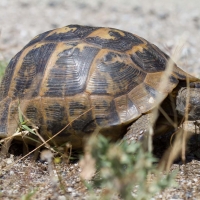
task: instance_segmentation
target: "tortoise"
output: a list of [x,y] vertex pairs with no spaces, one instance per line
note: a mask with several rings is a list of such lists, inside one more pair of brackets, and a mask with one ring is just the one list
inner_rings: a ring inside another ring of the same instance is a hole
[[[4,138],[12,135],[19,126],[18,108],[19,106],[24,116],[28,119],[29,123],[38,126],[41,136],[46,140],[62,130],[51,142],[57,145],[62,145],[68,142],[72,144],[73,149],[79,149],[83,147],[84,143],[84,139],[93,134],[102,134],[114,141],[124,137],[130,139],[137,135],[146,132],[150,122],[150,117],[153,110],[160,105],[170,117],[174,120],[174,116],[184,115],[186,100],[185,88],[187,80],[191,83],[194,82],[193,86],[200,80],[192,76],[182,70],[173,62],[171,71],[168,75],[165,83],[162,83],[170,58],[156,46],[143,38],[125,31],[112,28],[83,26],[79,25],[69,25],[64,27],[48,31],[38,35],[34,38],[19,52],[12,58],[6,69],[0,88],[0,138]],[[154,132],[162,133],[174,128],[172,124],[167,121],[161,112],[154,127]],[[194,104],[190,117],[194,119],[200,111],[197,99],[194,103],[194,97],[190,104]],[[173,107],[178,101],[177,111],[173,111]],[[126,131],[131,125],[131,131]]]

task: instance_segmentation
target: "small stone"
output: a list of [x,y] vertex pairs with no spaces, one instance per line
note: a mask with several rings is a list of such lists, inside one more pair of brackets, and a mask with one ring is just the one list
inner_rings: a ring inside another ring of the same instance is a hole
[[12,171],[9,172],[11,176],[14,175],[14,171],[10,170]]
[[71,193],[73,190],[73,188],[72,187],[68,187],[67,190],[67,191]]
[[198,179],[194,178],[193,180],[194,182],[198,182]]
[[159,13],[158,16],[159,19],[164,20],[168,18],[169,17],[169,13]]
[[58,196],[58,200],[66,200],[66,197],[62,195],[63,196]]
[[13,163],[13,159],[9,158],[6,160],[7,165],[8,164],[9,164]]

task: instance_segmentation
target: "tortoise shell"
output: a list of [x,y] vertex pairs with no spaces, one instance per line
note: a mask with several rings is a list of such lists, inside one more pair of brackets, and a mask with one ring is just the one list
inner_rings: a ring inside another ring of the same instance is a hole
[[14,133],[17,128],[19,123],[18,110],[19,105],[23,113],[31,122],[39,127],[39,131],[43,138],[47,139],[55,134],[68,124],[69,124],[54,140],[58,145],[68,142],[72,144],[74,149],[81,148],[84,136],[88,136],[92,133],[100,133],[115,140],[126,133],[127,126],[143,114],[152,110],[156,105],[156,98],[162,93],[161,101],[176,87],[180,80],[185,80],[187,76],[191,81],[196,81],[193,77],[188,75],[173,63],[173,69],[163,90],[160,86],[161,80],[165,72],[169,57],[154,45],[139,36],[123,31],[117,29],[74,25],[71,25],[45,32],[37,36],[26,45],[10,62],[7,68],[0,87],[0,137],[5,137]]

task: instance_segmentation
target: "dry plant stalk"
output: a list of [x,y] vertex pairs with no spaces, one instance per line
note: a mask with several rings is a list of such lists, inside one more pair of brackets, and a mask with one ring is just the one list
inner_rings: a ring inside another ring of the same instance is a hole
[[[18,107],[17,111],[14,115],[15,122],[17,126],[16,129],[19,128],[20,123],[19,114],[20,112],[22,115],[31,126],[35,129],[37,129],[37,126],[28,119],[23,113],[24,110],[27,106],[27,102],[22,100],[20,103],[20,100],[18,99],[19,104]],[[1,149],[0,153],[3,155],[5,155],[7,154],[10,147],[11,143],[15,136],[20,136],[20,132],[19,134],[16,132],[18,132],[17,130],[14,134],[12,133],[8,133],[8,136],[3,140],[4,144]],[[33,94],[37,87],[37,83],[41,80],[42,77],[41,74],[38,74],[34,79],[31,85],[30,86],[30,92],[24,97],[29,98],[33,95]],[[22,134],[23,134],[21,131],[20,131]],[[22,135],[24,136],[26,135]]]
[[53,136],[38,146],[33,150],[28,153],[24,156],[19,159],[13,163],[5,169],[3,170],[7,171],[13,167],[16,163],[22,160],[28,156],[29,155],[36,151],[36,150],[40,148],[44,145],[46,144],[51,140],[57,136],[64,130],[72,123],[79,118],[90,111],[91,110],[94,108],[92,107],[77,117],[69,123]]
[[90,152],[85,152],[84,157],[80,160],[79,165],[81,169],[80,177],[84,180],[91,180],[91,178],[95,175],[96,169],[95,165],[96,165],[94,158],[92,158],[92,156]]
[[[153,131],[153,127],[155,124],[158,117],[159,112],[161,112],[168,122],[172,124],[175,128],[177,128],[177,124],[173,122],[166,112],[160,106],[163,100],[164,99],[166,98],[168,94],[168,90],[169,78],[173,72],[174,60],[177,60],[179,53],[182,48],[182,45],[180,48],[174,56],[173,59],[170,58],[166,67],[165,71],[162,75],[160,84],[158,88],[158,92],[159,90],[160,92],[155,100],[155,108],[150,112],[154,113],[150,116],[152,116],[151,121],[149,125],[148,138],[148,151],[151,152],[152,152],[153,147],[152,146]],[[175,110],[175,108],[173,105],[172,106]],[[174,112],[175,114],[175,111]]]
[[[181,159],[182,157],[183,162],[185,162],[185,156],[186,148],[186,144],[191,135],[189,135],[187,131],[181,127],[176,127],[179,125],[173,123],[175,126],[177,130],[173,135],[174,137],[175,135],[175,139],[172,145],[168,148],[164,154],[164,155],[160,162],[159,167],[162,171],[163,170],[169,171],[170,168],[175,159],[181,154]],[[186,41],[182,38],[175,50],[175,52],[173,56],[172,57],[173,60],[178,60],[178,58],[185,42]],[[185,115],[183,120],[186,121],[188,120],[188,115],[189,95],[189,81],[187,77],[186,81],[187,89],[188,96],[187,94]],[[172,69],[172,59],[167,66],[166,74],[163,74],[169,77],[169,75]],[[183,123],[183,122],[184,121],[180,122]]]

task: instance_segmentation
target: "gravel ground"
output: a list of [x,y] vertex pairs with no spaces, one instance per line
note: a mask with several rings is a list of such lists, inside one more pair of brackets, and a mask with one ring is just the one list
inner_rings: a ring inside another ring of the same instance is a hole
[[[152,0],[142,0],[138,1],[134,0],[114,0],[110,1],[96,0],[75,0],[71,1],[57,0],[34,0],[30,1],[24,0],[0,0],[0,27],[1,31],[0,42],[0,60],[8,60],[13,56],[27,43],[36,35],[45,31],[70,24],[77,24],[112,27],[128,31],[134,33],[143,37],[156,45],[167,53],[172,56],[176,50],[177,46],[183,44],[183,48],[179,53],[181,59],[176,61],[181,68],[195,75],[200,77],[200,44],[200,39],[199,35],[200,27],[200,0],[184,0],[180,1],[170,0],[166,1]],[[28,159],[19,162],[7,172],[0,176],[0,190],[3,195],[0,199],[18,199],[32,188],[36,186],[40,189],[36,192],[35,199],[65,199],[62,192],[58,191],[47,171],[47,164],[43,163],[32,163]],[[200,162],[196,159],[185,165],[173,165],[172,169],[177,168],[179,169],[177,180],[179,183],[179,187],[170,189],[159,195],[154,199],[200,199],[200,189],[199,185],[200,179]],[[80,170],[77,164],[66,164],[63,166],[56,166],[64,178],[64,183],[67,193],[71,199],[85,199],[85,189],[78,176]],[[12,156],[0,161],[0,171],[19,157]]]

